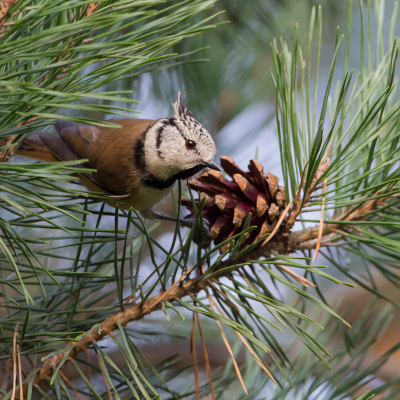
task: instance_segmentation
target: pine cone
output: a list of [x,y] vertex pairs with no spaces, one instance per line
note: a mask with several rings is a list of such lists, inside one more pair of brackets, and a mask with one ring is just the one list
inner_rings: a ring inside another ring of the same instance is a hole
[[[223,156],[221,160],[221,165],[225,171],[233,180],[228,180],[221,172],[210,170],[189,181],[190,188],[200,192],[200,199],[205,198],[203,215],[210,225],[210,238],[217,244],[234,235],[240,233],[249,214],[252,213],[250,225],[258,227],[247,234],[247,239],[243,244],[248,245],[252,244],[268,233],[272,232],[279,219],[282,211],[286,208],[285,189],[277,184],[279,179],[272,174],[263,172],[263,167],[257,160],[251,160],[249,164],[249,171],[245,172],[237,165],[231,157]],[[187,199],[182,199],[182,204],[192,212],[186,218],[194,218],[192,203]]]

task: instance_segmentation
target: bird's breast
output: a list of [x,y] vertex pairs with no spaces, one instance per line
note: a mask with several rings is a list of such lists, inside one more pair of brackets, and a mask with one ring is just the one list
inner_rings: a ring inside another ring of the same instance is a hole
[[[173,184],[165,189],[157,189],[143,185],[134,187],[128,187],[127,191],[131,196],[112,199],[110,197],[110,201],[104,200],[108,205],[115,207],[117,203],[120,209],[127,210],[132,207],[138,211],[146,210],[150,209],[159,202],[171,192],[175,185]],[[81,184],[86,187],[89,191],[100,192],[105,192],[93,182],[81,176],[80,179]]]
[[126,210],[132,207],[136,210],[139,211],[150,209],[154,206],[159,202],[171,192],[174,186],[174,184],[169,187],[161,190],[152,188],[151,187],[143,186],[136,190],[134,194],[127,198],[120,202],[120,208]]

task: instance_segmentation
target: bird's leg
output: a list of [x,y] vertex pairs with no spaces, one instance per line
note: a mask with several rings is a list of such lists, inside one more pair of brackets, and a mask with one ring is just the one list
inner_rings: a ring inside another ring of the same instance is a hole
[[[194,218],[187,219],[177,218],[162,214],[154,209],[150,209],[146,210],[140,211],[143,216],[147,219],[156,219],[174,222],[176,223],[178,221],[180,225],[182,225],[190,229],[195,225],[196,219]],[[209,225],[207,221],[203,218],[203,230],[200,232],[195,232],[194,242],[197,244],[206,243],[209,239]]]
[[177,218],[162,214],[156,210],[154,209],[147,209],[149,210],[144,210],[140,212],[146,219],[156,219],[174,222],[176,223],[178,219],[179,224],[180,224],[191,229],[194,224],[195,219],[187,219]]

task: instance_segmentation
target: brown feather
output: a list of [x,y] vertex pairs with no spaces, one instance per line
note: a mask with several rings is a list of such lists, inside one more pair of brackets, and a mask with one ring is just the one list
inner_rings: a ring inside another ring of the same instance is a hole
[[110,192],[122,195],[129,193],[134,196],[141,182],[141,172],[135,167],[134,158],[134,148],[142,133],[152,125],[156,121],[150,120],[142,120],[124,119],[122,120],[116,120],[112,122],[122,125],[122,128],[112,128],[98,127],[99,131],[98,137],[88,146],[86,156],[89,160],[89,166],[96,169],[95,182],[101,182],[104,188]]
[[123,195],[129,194],[133,197],[140,187],[141,176],[134,163],[134,148],[142,133],[156,121],[140,119],[121,119],[109,121],[123,126],[119,128],[98,127],[89,125],[77,126],[65,121],[58,122],[55,127],[58,134],[47,132],[42,132],[38,135],[32,134],[26,137],[15,153],[42,161],[53,162],[60,160],[65,161],[81,159],[90,159],[84,166],[98,170],[92,174],[85,174],[81,177],[81,183],[90,190],[97,191],[105,191],[112,194]]
[[[60,160],[51,152],[49,148],[45,146],[38,134],[29,134],[24,140],[20,146],[15,150],[15,154],[16,154],[46,162],[56,162]],[[6,139],[5,145],[8,139],[8,137],[1,139]]]

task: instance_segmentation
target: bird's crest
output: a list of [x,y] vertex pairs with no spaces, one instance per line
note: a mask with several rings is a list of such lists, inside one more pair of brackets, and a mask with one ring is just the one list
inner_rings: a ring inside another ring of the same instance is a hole
[[188,119],[186,118],[188,117],[192,117],[193,119],[193,115],[192,113],[189,109],[187,103],[186,94],[184,95],[182,100],[182,93],[180,90],[178,93],[178,98],[176,102],[172,103],[173,109],[174,107],[174,118]]

